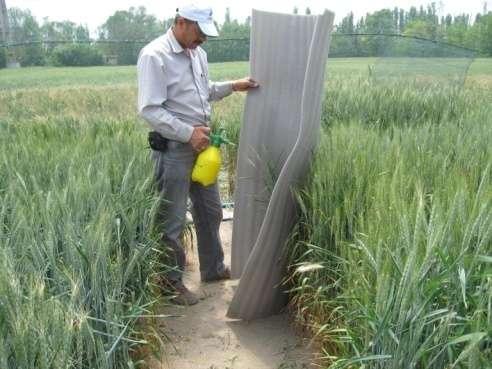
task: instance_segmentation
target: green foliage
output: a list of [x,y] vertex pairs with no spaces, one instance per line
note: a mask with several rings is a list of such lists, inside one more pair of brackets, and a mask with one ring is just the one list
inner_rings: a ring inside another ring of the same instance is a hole
[[222,145],[221,149],[223,154],[223,169],[224,175],[218,180],[221,187],[222,193],[221,197],[223,202],[228,202],[233,201],[234,192],[236,180],[236,170],[240,128],[241,126],[242,113],[244,105],[244,96],[238,94],[234,94],[225,101],[213,105],[212,123],[211,125],[213,130],[223,128],[225,131],[225,137],[234,144],[232,145]]
[[[35,18],[29,10],[23,10],[16,8],[9,8],[8,13],[12,43],[29,41],[34,42],[41,42],[41,33],[39,25]],[[16,58],[22,66],[35,66],[44,65],[45,61],[45,54],[41,44],[39,43],[33,43],[33,44],[17,48],[16,47],[15,54]]]
[[475,33],[473,38],[477,40],[478,45],[478,49],[482,51],[484,55],[492,56],[492,12],[489,12],[488,15],[484,16],[479,19],[474,27]]
[[[145,7],[136,8],[132,7],[127,11],[118,11],[108,18],[105,23],[101,26],[100,31],[99,39],[105,41],[117,40],[124,41],[134,41],[151,40],[164,33],[164,23],[158,21],[155,16],[147,14]],[[105,45],[103,49],[106,54],[117,56],[119,65],[123,65],[136,64],[139,52],[144,43],[125,42],[120,44],[110,43]]]
[[207,53],[207,58],[210,63],[232,61],[245,61],[249,60],[249,49],[250,43],[249,39],[235,39],[231,40],[218,38],[219,39],[215,39],[207,41],[202,47]]
[[324,115],[326,124],[312,169],[309,183],[299,194],[301,217],[291,248],[291,279],[293,302],[299,321],[312,329],[322,342],[327,368],[355,368],[362,362],[367,369],[448,368],[487,368],[492,359],[490,340],[492,309],[489,301],[492,295],[490,257],[492,250],[492,111],[489,103],[492,84],[484,91],[478,83],[459,89],[445,83],[430,70],[426,84],[402,79],[399,84],[387,86],[362,80],[345,86],[337,81],[331,90],[329,83]]
[[230,10],[227,7],[224,23],[219,28],[219,38],[213,39],[209,39],[203,46],[208,55],[208,62],[215,62],[238,61],[245,61],[249,60],[249,49],[250,43],[249,39],[250,33],[250,18],[248,17],[244,23],[240,23],[236,20],[231,20]]
[[148,315],[154,297],[150,291],[151,276],[165,269],[158,262],[157,244],[152,225],[156,196],[153,186],[152,167],[146,147],[145,136],[136,123],[133,109],[127,107],[134,94],[126,89],[86,89],[78,87],[69,89],[0,93],[0,172],[0,343],[0,368],[127,368],[133,362],[129,352],[137,345],[147,344],[145,340],[135,329],[136,320],[143,314]]
[[[416,19],[406,24],[405,28],[404,35],[424,38],[428,38],[432,31],[432,24],[424,20]],[[449,41],[458,45],[462,43],[456,40],[449,39]],[[452,32],[452,28],[448,28],[448,35]]]
[[73,22],[69,21],[56,22],[45,20],[41,28],[41,32],[44,40],[48,40],[71,41],[75,42],[80,41],[89,41],[90,39],[89,31],[87,27],[88,26],[78,25]]
[[[103,67],[79,68],[57,68],[51,67],[29,68],[13,69],[0,72],[0,90],[7,90],[27,88],[35,88],[60,87],[78,85],[98,87],[99,86],[117,85],[126,87],[134,85],[136,78],[136,68],[133,66],[105,66]],[[212,80],[223,80],[240,78],[246,75],[248,71],[248,63],[244,62],[238,62],[236,63],[221,63],[211,64],[209,69]],[[365,70],[367,61],[357,62],[357,69]],[[134,106],[131,104],[126,104],[131,108],[130,113],[134,113]]]
[[[89,30],[88,30],[87,26],[77,25],[70,21],[54,22],[46,19],[41,27],[41,32],[43,40],[52,41],[82,42],[86,42],[90,40]],[[48,43],[50,44],[46,44],[45,50],[47,55],[50,56],[52,51],[56,46],[56,44]]]
[[46,60],[46,56],[41,45],[42,44],[34,44],[30,46],[26,46],[16,49],[15,54],[16,58],[23,67],[28,66],[40,66],[45,65]]
[[[492,183],[490,142],[492,138],[490,100],[492,96],[491,61],[483,58],[472,64],[465,86],[444,85],[440,58],[430,67],[424,63],[425,81],[409,79],[388,85],[368,73],[375,59],[329,59],[324,107],[324,131],[309,182],[300,196],[302,216],[291,253],[292,270],[303,264],[304,268],[292,274],[299,321],[308,324],[323,341],[322,352],[334,363],[333,368],[365,365],[367,369],[446,368],[485,368],[490,359],[490,276]],[[0,71],[0,238],[0,367],[9,368],[14,361],[18,368],[126,368],[132,365],[129,353],[144,342],[135,330],[135,320],[148,309],[153,297],[149,290],[153,275],[166,267],[157,263],[159,250],[151,224],[156,200],[144,131],[136,118],[133,103],[136,99],[134,67],[96,67],[92,68],[33,68]],[[238,142],[244,94],[237,94],[214,105],[214,125],[226,128],[229,139]],[[247,73],[248,63],[211,64],[212,80],[235,79]],[[228,181],[233,186],[237,147],[226,146],[224,161],[230,170]]]
[[0,48],[0,68],[5,68],[7,64],[7,56],[6,49],[4,48]]
[[104,64],[103,56],[100,50],[94,46],[82,44],[69,44],[65,45],[59,46],[53,50],[50,60],[53,65],[58,66],[95,66]]
[[[450,43],[477,50],[484,56],[492,56],[492,12],[475,15],[475,23],[471,23],[472,16],[468,15],[438,17],[435,3],[426,7],[403,9],[399,8],[378,10],[358,20],[350,13],[335,27],[330,50],[331,57],[370,57],[374,56],[397,57],[457,57],[457,50],[430,42],[420,42],[408,40],[401,40],[391,37],[379,36],[379,34],[400,34],[428,39],[433,41]],[[163,34],[172,25],[173,19],[160,20],[146,11],[145,7],[132,7],[128,10],[116,11],[99,29],[99,47],[104,54],[116,58],[118,65],[132,65],[136,63],[140,49],[149,41]],[[53,22],[45,20],[41,27],[28,10],[12,8],[8,11],[14,37],[12,42],[38,42],[38,44],[16,47],[18,58],[22,65],[43,65],[50,56],[56,44],[48,43],[41,45],[42,41],[58,41],[89,42],[89,31],[86,26],[78,25],[70,21]],[[220,37],[209,41],[204,46],[209,55],[209,62],[240,61],[249,59],[249,38],[252,20],[248,16],[243,23],[233,19],[227,8],[224,24],[216,24],[220,30]],[[375,34],[371,36],[347,36],[354,33],[363,34]],[[306,8],[304,13],[309,14],[311,9]]]
[[[476,20],[472,26],[469,15],[454,16],[448,15],[439,19],[434,2],[426,8],[428,9],[411,7],[408,11],[396,8],[393,11],[386,9],[369,14],[355,23],[353,13],[349,13],[336,27],[330,53],[334,56],[448,56],[443,51],[433,47],[430,43],[421,43],[417,45],[410,42],[400,44],[397,49],[392,45],[394,41],[390,38],[373,36],[369,37],[337,37],[337,35],[345,33],[363,33],[388,34],[397,33],[438,41],[446,42],[473,49],[479,50],[484,55],[491,55],[488,45],[492,36],[489,24],[492,12],[477,15]],[[450,56],[456,56],[452,52]]]
[[475,95],[461,93],[462,86],[451,86],[446,83],[433,82],[427,85],[423,83],[418,87],[409,88],[408,84],[412,81],[402,79],[401,75],[405,72],[399,72],[398,79],[391,81],[395,83],[385,83],[372,79],[362,78],[350,81],[339,79],[335,79],[330,82],[323,107],[323,120],[326,125],[355,120],[364,124],[371,124],[386,128],[401,125],[413,125],[423,121],[437,124],[450,121],[455,121],[467,116],[469,112],[480,108],[481,101],[477,99]]

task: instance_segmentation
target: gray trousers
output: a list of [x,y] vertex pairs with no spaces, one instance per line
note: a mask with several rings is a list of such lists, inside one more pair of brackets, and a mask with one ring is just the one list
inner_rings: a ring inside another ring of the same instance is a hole
[[160,195],[160,203],[156,221],[162,236],[163,245],[167,246],[168,262],[173,269],[168,273],[167,278],[174,282],[181,280],[185,265],[185,254],[181,239],[186,220],[187,203],[189,195],[192,203],[192,214],[197,238],[201,280],[212,279],[224,271],[224,256],[219,233],[219,229],[222,218],[222,208],[217,184],[206,187],[191,181],[191,173],[197,155],[192,149],[190,145],[173,141],[169,141],[167,152],[152,151],[151,156],[155,166],[155,177]]

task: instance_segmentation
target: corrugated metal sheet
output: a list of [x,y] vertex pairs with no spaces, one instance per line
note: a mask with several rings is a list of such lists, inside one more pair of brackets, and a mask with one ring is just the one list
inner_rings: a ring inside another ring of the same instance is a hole
[[328,11],[318,16],[302,16],[253,11],[251,41],[251,76],[260,82],[260,88],[249,93],[247,97],[238,153],[237,180],[235,199],[235,211],[232,246],[232,267],[233,277],[242,277],[228,312],[228,316],[233,318],[252,319],[263,317],[279,312],[286,302],[286,297],[278,285],[283,277],[285,266],[283,255],[285,242],[296,220],[295,202],[291,190],[304,180],[319,133],[325,67],[334,15]]

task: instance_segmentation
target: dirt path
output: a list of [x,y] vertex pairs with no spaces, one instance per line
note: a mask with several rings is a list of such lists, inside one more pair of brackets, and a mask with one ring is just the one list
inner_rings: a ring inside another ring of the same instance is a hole
[[[152,368],[159,369],[292,369],[309,368],[311,354],[302,339],[295,335],[285,314],[250,322],[232,320],[224,317],[238,280],[227,281],[205,284],[200,283],[197,255],[195,250],[189,252],[187,271],[184,282],[193,291],[197,293],[202,299],[197,305],[189,307],[166,306],[161,313],[181,315],[180,317],[166,319],[164,329],[172,344],[167,344],[168,352],[164,353],[162,361]],[[230,246],[232,222],[222,222],[221,231],[226,263],[230,261]]]

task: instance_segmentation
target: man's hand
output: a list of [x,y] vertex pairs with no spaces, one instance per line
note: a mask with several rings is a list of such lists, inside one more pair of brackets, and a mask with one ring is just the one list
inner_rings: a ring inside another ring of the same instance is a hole
[[210,129],[209,127],[201,126],[197,126],[196,128],[195,126],[191,137],[189,142],[192,147],[196,152],[200,152],[204,150],[204,149],[208,147],[210,139],[209,140]]
[[249,77],[247,77],[242,79],[236,80],[232,82],[232,87],[233,91],[247,91],[247,90],[259,87],[259,85],[256,81]]

